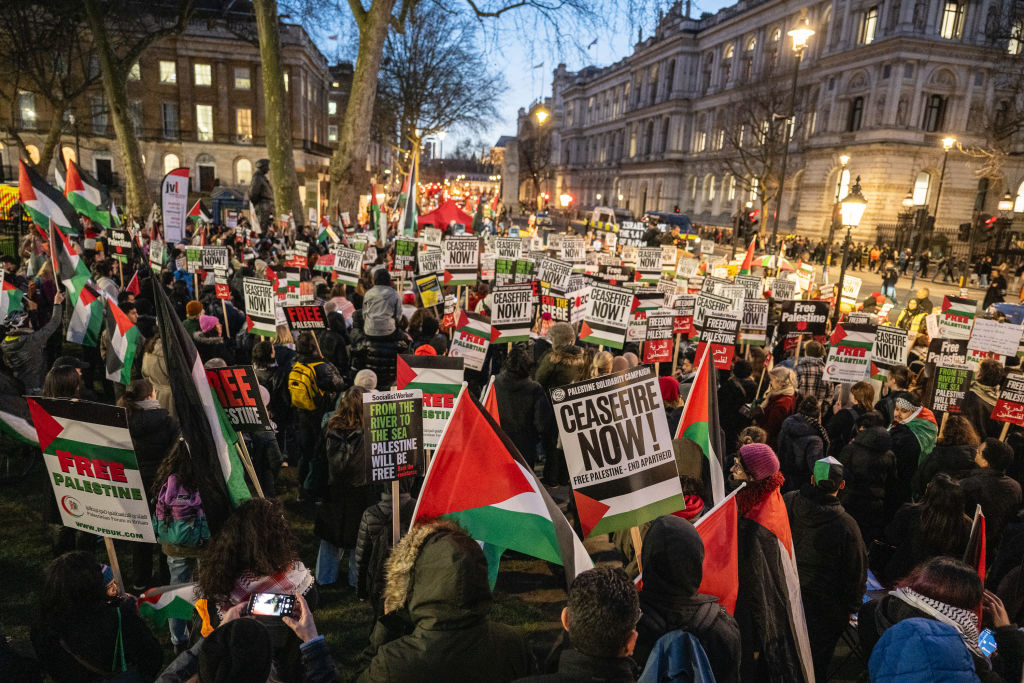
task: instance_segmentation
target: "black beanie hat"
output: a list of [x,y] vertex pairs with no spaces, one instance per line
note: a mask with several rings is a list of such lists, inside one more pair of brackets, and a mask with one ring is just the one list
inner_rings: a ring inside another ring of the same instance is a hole
[[272,656],[272,646],[269,634],[265,627],[253,618],[240,618],[216,629],[204,642],[199,651],[198,671],[200,683],[232,683],[240,681],[266,681],[271,672]]

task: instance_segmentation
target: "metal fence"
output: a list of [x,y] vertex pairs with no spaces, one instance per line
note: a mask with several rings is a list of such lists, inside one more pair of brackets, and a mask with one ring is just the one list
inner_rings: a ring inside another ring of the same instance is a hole
[[25,221],[19,218],[13,218],[11,219],[0,219],[0,255],[7,256],[17,256],[18,247],[23,237],[31,228],[31,223]]

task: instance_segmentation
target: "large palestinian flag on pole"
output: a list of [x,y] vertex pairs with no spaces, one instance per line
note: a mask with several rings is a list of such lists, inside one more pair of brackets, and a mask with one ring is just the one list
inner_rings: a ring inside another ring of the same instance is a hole
[[111,218],[109,210],[110,198],[106,191],[98,181],[78,166],[75,162],[71,161],[68,166],[64,192],[68,201],[76,210],[104,228],[111,228]]
[[695,523],[695,527],[703,542],[704,552],[702,580],[697,592],[717,597],[720,605],[731,614],[734,614],[739,589],[738,568],[738,511],[735,496],[746,485],[743,483],[723,500],[702,516]]
[[111,334],[110,346],[107,351],[105,362],[107,379],[116,382],[126,385],[130,384],[132,370],[139,347],[140,333],[137,327],[117,305],[114,301],[108,298],[105,318],[107,327]]
[[68,324],[66,337],[68,341],[88,346],[98,346],[104,314],[103,297],[91,281],[88,269],[83,261],[75,252],[67,237],[55,226],[51,226],[50,236],[51,256],[53,260],[55,277],[65,287],[71,307],[71,316]]
[[397,235],[402,236],[415,236],[418,224],[418,216],[416,203],[417,187],[417,171],[419,159],[419,150],[414,150],[411,159],[410,171],[403,186],[400,201],[402,207],[398,224]]
[[713,502],[717,504],[725,498],[725,479],[720,454],[724,454],[724,446],[722,442],[717,399],[717,372],[710,352],[711,344],[706,344],[681,415],[674,438],[686,438],[694,442],[705,455],[711,494]]
[[45,230],[51,227],[57,227],[66,233],[81,234],[82,229],[75,209],[59,191],[47,183],[40,175],[19,159],[19,200],[34,222]]
[[492,587],[496,578],[499,559],[504,550],[509,549],[564,566],[567,584],[581,572],[594,567],[590,557],[562,513],[499,426],[467,389],[463,387],[453,413],[429,466],[413,517],[413,522],[439,517],[456,521],[476,540],[485,544],[484,549],[488,558]]
[[[192,340],[175,314],[173,307],[162,285],[154,278],[153,287],[159,328],[171,386],[175,387],[175,407],[181,430],[193,458],[216,475],[209,478],[223,483],[223,490],[210,493],[237,505],[251,497],[245,478],[238,444],[239,436],[231,425],[218,400],[213,396],[202,361]],[[211,528],[219,525],[220,520],[211,518]],[[208,493],[201,491],[205,501]]]

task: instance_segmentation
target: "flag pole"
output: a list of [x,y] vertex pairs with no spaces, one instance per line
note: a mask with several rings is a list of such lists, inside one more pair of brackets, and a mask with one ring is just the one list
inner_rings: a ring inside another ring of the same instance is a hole
[[641,557],[642,551],[642,539],[640,533],[639,527],[634,525],[630,529],[630,533],[636,559],[638,571],[642,576],[643,570]]
[[255,472],[253,464],[245,443],[244,439],[241,434],[238,434],[239,454],[242,464],[249,476],[255,490],[259,498],[265,498],[263,491]]
[[401,534],[400,519],[400,509],[399,500],[400,494],[399,485],[399,481],[396,479],[391,481],[391,489],[393,509],[392,514],[392,548],[398,543]]
[[123,595],[125,591],[125,585],[123,581],[114,544],[110,537],[104,536],[104,543],[113,575],[118,588],[118,596]]

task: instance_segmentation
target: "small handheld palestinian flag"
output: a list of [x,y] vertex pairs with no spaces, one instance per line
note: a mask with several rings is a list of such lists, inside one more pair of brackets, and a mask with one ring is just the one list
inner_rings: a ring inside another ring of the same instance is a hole
[[36,431],[32,423],[30,412],[24,397],[7,394],[0,394],[0,435],[3,435],[16,442],[24,444],[38,446],[38,439]]
[[56,279],[65,286],[71,309],[71,317],[67,327],[67,341],[88,346],[98,346],[104,314],[104,305],[102,296],[91,280],[88,268],[72,247],[66,236],[55,226],[51,226],[50,236],[51,254]]
[[137,327],[117,305],[114,301],[108,298],[105,320],[106,325],[111,337],[105,360],[107,379],[125,385],[130,384],[133,365],[139,349],[141,335]]
[[193,615],[193,607],[198,596],[197,583],[188,583],[150,588],[139,597],[138,604],[138,613],[157,627],[161,627],[170,619],[190,620]]
[[0,272],[0,302],[0,323],[4,320],[8,314],[18,311],[23,310],[23,304],[24,292],[9,282],[5,281],[3,276],[3,272]]
[[211,219],[202,206],[201,201],[197,200],[187,214],[187,217],[193,219],[197,222],[206,223],[210,223]]
[[751,274],[754,253],[756,242],[756,238],[752,238],[743,261],[740,267],[739,272],[740,275],[747,275]]

